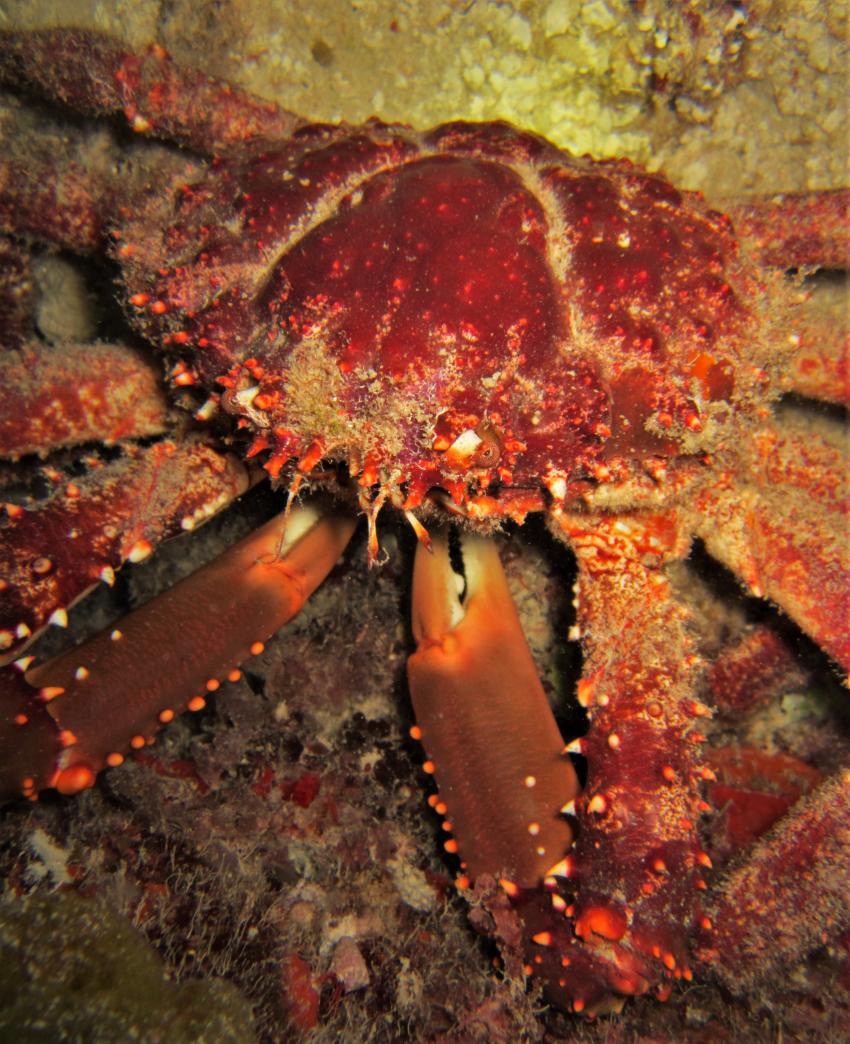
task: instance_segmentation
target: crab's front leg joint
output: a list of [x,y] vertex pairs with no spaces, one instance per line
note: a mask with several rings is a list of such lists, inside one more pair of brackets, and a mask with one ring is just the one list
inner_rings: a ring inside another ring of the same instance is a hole
[[452,568],[445,534],[433,534],[431,551],[417,547],[413,586],[413,632],[419,646],[408,662],[408,679],[420,736],[439,787],[438,809],[446,808],[446,824],[453,837],[446,848],[458,851],[469,878],[486,872],[525,888],[536,885],[572,844],[572,830],[563,810],[580,792],[577,778],[543,690],[511,598],[494,542],[464,534],[461,539],[466,591],[462,601],[458,594],[459,577]]

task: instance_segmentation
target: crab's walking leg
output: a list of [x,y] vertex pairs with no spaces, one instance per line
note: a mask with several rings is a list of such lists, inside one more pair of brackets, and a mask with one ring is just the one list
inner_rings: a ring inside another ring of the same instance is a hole
[[573,837],[562,809],[580,792],[577,778],[539,680],[515,610],[493,541],[464,535],[461,539],[467,591],[462,604],[457,594],[458,575],[451,568],[445,534],[432,534],[432,551],[417,547],[413,587],[413,631],[419,646],[408,662],[408,675],[418,731],[439,785],[439,811],[445,805],[446,826],[454,836],[446,848],[458,851],[470,878],[487,872],[522,886],[536,886],[550,867],[561,860]]
[[[4,504],[0,510],[0,664],[15,658],[50,623],[66,626],[68,609],[97,583],[113,583],[115,573],[127,560],[137,562],[148,556],[156,545],[175,533],[196,528],[246,489],[250,480],[241,462],[231,455],[220,453],[194,436],[179,442],[163,440],[150,445],[126,446],[120,458],[105,464],[96,460],[87,474],[72,478],[57,471],[51,496],[33,505]],[[63,425],[54,425],[50,438],[61,438]],[[46,435],[48,425],[35,421]]]
[[724,201],[721,206],[732,219],[739,237],[749,240],[755,248],[762,265],[784,268],[814,265],[820,267],[843,269],[850,265],[850,224],[847,219],[850,208],[850,189],[836,189],[803,193],[787,193],[765,198],[754,198],[746,202]]
[[11,351],[21,346],[31,334],[36,294],[32,257],[19,241],[0,234],[0,313],[3,325],[3,339],[6,350]]
[[792,338],[796,347],[788,363],[784,376],[789,390],[814,399],[850,407],[850,332],[847,321],[849,299],[846,284],[827,281],[808,291],[792,317]]
[[172,139],[205,154],[224,150],[247,141],[281,141],[305,121],[269,102],[194,70],[185,69],[174,63],[163,48],[155,44],[139,55],[129,53],[119,41],[94,31],[43,30],[27,32],[0,31],[0,81],[19,89],[25,85],[47,97],[64,102],[77,111],[93,117],[123,113],[133,131]]
[[654,986],[665,997],[672,977],[691,978],[686,941],[695,920],[703,865],[709,863],[699,844],[697,825],[700,812],[699,716],[709,712],[690,697],[698,662],[687,635],[685,610],[675,601],[664,566],[688,553],[689,539],[675,514],[607,518],[557,512],[552,517],[552,529],[575,549],[579,570],[576,592],[577,621],[585,658],[578,694],[591,720],[591,729],[580,745],[589,765],[586,789],[577,803],[578,835],[572,858],[564,869],[564,894],[574,897],[568,920],[531,896],[522,914],[541,945],[530,952],[547,984],[547,995],[561,1006],[590,1011],[609,1002],[610,994],[640,994]]
[[808,676],[798,657],[789,646],[770,626],[758,625],[724,647],[723,653],[711,665],[706,679],[715,711],[738,722],[758,708],[774,703],[787,692],[798,691],[806,684]]
[[[138,197],[145,184],[136,173],[136,164],[123,162],[119,145],[108,132],[89,133],[31,110],[14,97],[3,97],[0,108],[0,228],[12,235],[30,235],[78,253],[95,253],[107,244],[106,224],[132,197],[134,189]],[[187,160],[183,158],[180,165],[185,169]]]
[[[728,202],[727,210],[743,243],[763,266],[779,269],[802,268],[804,272],[819,269],[848,270],[850,262],[850,190],[840,189]],[[786,389],[813,398],[850,406],[850,339],[847,328],[847,296],[845,283],[829,279],[806,284],[796,290],[793,310],[779,319],[780,334],[787,335],[794,350],[782,372]]]
[[39,454],[43,457],[55,449],[100,440],[110,444],[126,439],[162,434],[167,428],[169,407],[157,368],[135,348],[119,344],[81,344],[69,343],[47,346],[31,340],[18,350],[5,352],[0,390],[0,457],[15,459],[27,454]]
[[739,575],[755,595],[772,599],[846,670],[850,670],[850,493],[842,451],[832,440],[787,417],[782,428],[767,423],[752,443],[750,468],[717,468],[715,482],[696,497],[693,530],[704,539],[709,552]]
[[810,951],[841,934],[850,924],[850,770],[844,769],[804,798],[746,855],[746,863],[730,872],[721,886],[710,917],[705,923],[698,958],[712,966],[716,975],[734,992],[748,991],[773,974],[787,972],[790,964],[805,957]]
[[[120,763],[123,749],[145,745],[161,725],[187,707],[203,706],[203,697],[296,613],[334,565],[352,534],[356,522],[350,515],[328,514],[321,517],[310,507],[290,514],[288,524],[283,514],[162,595],[133,612],[114,629],[107,630],[74,649],[26,672],[26,682],[37,688],[59,730],[62,754],[39,765],[25,763],[13,755],[4,765],[1,791],[30,793],[49,785],[69,794],[92,784],[96,773],[106,765]],[[15,752],[17,737],[40,725],[15,707],[2,723],[7,748]],[[290,540],[283,555],[277,556],[284,523]],[[25,737],[22,745],[42,745]]]

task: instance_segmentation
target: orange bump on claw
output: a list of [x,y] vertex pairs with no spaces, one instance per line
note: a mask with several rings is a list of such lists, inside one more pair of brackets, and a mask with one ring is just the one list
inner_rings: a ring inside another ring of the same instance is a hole
[[89,766],[83,763],[77,763],[61,770],[55,778],[54,785],[58,792],[64,795],[72,795],[93,786],[96,778],[95,774]]
[[627,919],[624,911],[610,906],[597,905],[588,907],[582,911],[576,920],[575,927],[576,934],[585,939],[589,939],[594,934],[612,941],[617,941],[622,938],[626,931],[627,925]]

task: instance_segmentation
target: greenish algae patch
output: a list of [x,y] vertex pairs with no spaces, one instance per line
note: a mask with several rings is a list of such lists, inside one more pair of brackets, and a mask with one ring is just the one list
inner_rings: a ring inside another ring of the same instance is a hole
[[123,920],[103,903],[68,891],[0,904],[0,1040],[26,1044],[57,1041],[84,1041],[88,1044],[121,1041],[167,1042],[173,1044],[208,1041],[218,1044],[241,1044],[256,1041],[251,1007],[234,986],[222,980],[172,982],[167,979],[157,953]]

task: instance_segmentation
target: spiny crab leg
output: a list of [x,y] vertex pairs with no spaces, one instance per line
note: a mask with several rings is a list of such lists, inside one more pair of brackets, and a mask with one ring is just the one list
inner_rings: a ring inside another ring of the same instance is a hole
[[[224,151],[247,141],[277,142],[287,137],[305,121],[273,104],[203,74],[177,65],[163,48],[154,44],[139,55],[129,53],[122,44],[107,35],[93,32],[45,29],[23,34],[12,31],[0,31],[0,80],[10,84],[30,83],[48,97],[61,101],[90,116],[123,113],[129,126],[137,133],[170,138],[201,152]],[[73,71],[63,76],[62,70]]]
[[488,872],[525,888],[538,884],[552,866],[560,861],[572,842],[572,829],[562,810],[579,794],[580,786],[545,695],[518,619],[494,543],[463,533],[461,540],[467,592],[462,604],[457,594],[458,575],[452,570],[446,533],[433,533],[431,553],[421,544],[417,546],[413,582],[413,631],[419,647],[408,660],[409,685],[418,725],[414,732],[429,754],[425,769],[435,771],[440,793],[435,808],[448,816],[445,825],[454,836],[445,847],[460,854],[469,879]]
[[215,450],[203,437],[193,435],[179,440],[163,439],[150,444],[126,443],[115,460],[105,462],[93,457],[84,473],[75,477],[53,468],[41,471],[49,483],[47,497],[23,504],[5,503],[0,518],[0,665],[18,659],[24,650],[48,625],[67,626],[67,611],[99,583],[113,584],[116,572],[127,562],[143,561],[165,538],[196,528],[249,487],[251,477],[237,457]]
[[[44,787],[55,786],[61,793],[73,793],[90,786],[103,767],[122,763],[125,747],[143,747],[160,727],[184,709],[200,709],[206,693],[213,691],[250,655],[262,651],[262,643],[293,617],[335,564],[354,530],[356,519],[347,513],[319,514],[315,508],[307,507],[281,514],[203,568],[125,617],[118,628],[107,629],[81,645],[25,673],[26,682],[39,689],[34,712],[4,713],[3,731],[10,734],[7,748],[15,751],[18,730],[21,748],[46,747],[48,757],[40,766],[13,759],[3,767],[3,782],[11,781],[15,792],[29,795]],[[60,736],[61,754],[51,758],[49,741],[34,740],[29,731],[50,726],[42,712],[45,705]],[[284,525],[288,536],[282,554],[278,554]]]
[[850,190],[841,189],[798,193],[785,193],[765,198],[756,197],[746,202],[724,200],[722,208],[732,220],[738,235],[758,253],[762,265],[783,268],[811,265],[818,267],[846,268],[850,254],[850,233],[847,219],[850,206]]
[[687,945],[688,932],[699,917],[698,893],[707,886],[702,875],[711,862],[700,846],[697,823],[704,808],[698,788],[704,773],[696,752],[703,738],[697,724],[709,711],[690,696],[700,663],[692,647],[687,610],[675,600],[666,568],[687,554],[690,536],[676,513],[597,516],[555,510],[550,516],[553,532],[573,548],[579,571],[575,590],[576,626],[583,645],[583,673],[576,692],[592,723],[586,737],[576,743],[588,762],[587,786],[576,804],[577,839],[558,884],[568,917],[560,916],[552,897],[532,892],[517,903],[530,940],[529,965],[544,979],[546,998],[564,1009],[594,1013],[619,1009],[624,996],[645,993],[654,986],[661,999],[669,995],[672,980],[692,978]]
[[693,530],[703,538],[710,553],[740,576],[753,594],[771,599],[820,645],[842,668],[850,672],[850,592],[846,578],[850,575],[850,549],[847,538],[850,521],[850,487],[840,445],[788,417],[781,428],[767,421],[751,443],[749,469],[716,468],[716,480],[697,495]]
[[789,968],[817,947],[836,939],[850,927],[850,906],[846,900],[850,886],[850,769],[844,768],[804,798],[749,851],[745,861],[731,870],[717,889],[710,918],[705,920],[696,957],[712,966],[717,977],[734,993],[742,993]]

